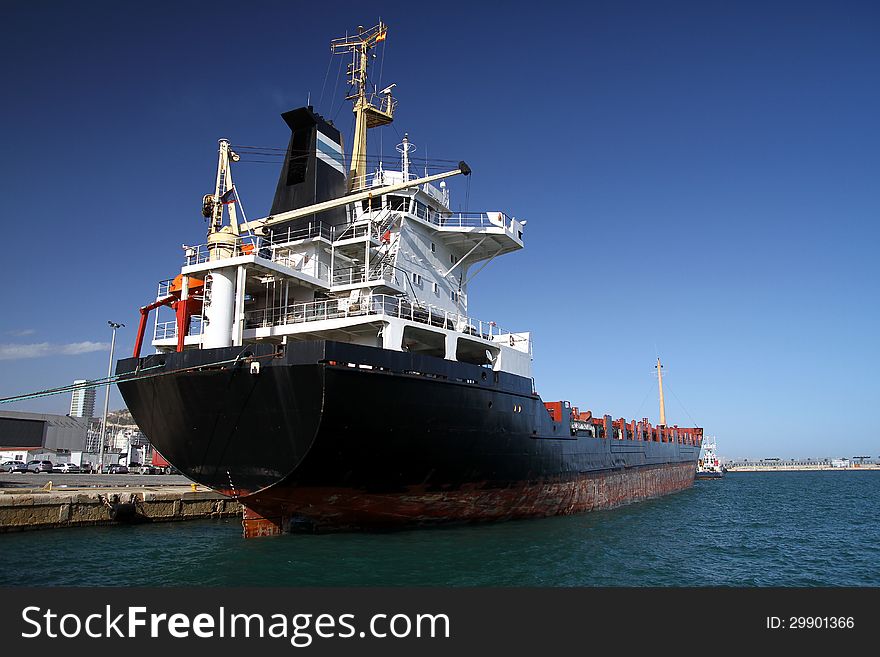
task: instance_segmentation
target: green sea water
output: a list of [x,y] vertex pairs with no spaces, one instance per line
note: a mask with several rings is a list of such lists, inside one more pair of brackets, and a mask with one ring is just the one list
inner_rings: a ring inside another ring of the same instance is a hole
[[880,586],[880,471],[731,473],[721,481],[697,481],[692,490],[608,511],[557,518],[386,533],[296,535],[242,540],[239,520],[204,521],[50,530],[0,535],[0,586],[61,586],[719,586]]

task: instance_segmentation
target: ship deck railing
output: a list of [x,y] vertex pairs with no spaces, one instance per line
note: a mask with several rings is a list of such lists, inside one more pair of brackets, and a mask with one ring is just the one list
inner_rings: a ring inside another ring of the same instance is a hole
[[[359,176],[351,177],[352,192],[362,191],[374,188],[379,188],[420,178],[418,174],[414,173],[405,174],[401,171],[387,170],[381,169],[376,171]],[[424,183],[418,187],[438,202],[448,206],[448,194],[430,183]]]
[[[506,214],[499,212],[495,213],[483,212],[438,212],[427,209],[423,211],[421,207],[417,205],[414,214],[419,217],[442,228],[502,228],[510,231],[511,219]],[[498,219],[493,218],[494,214]]]
[[278,245],[301,241],[308,239],[322,238],[326,240],[332,240],[334,231],[333,227],[327,225],[322,222],[311,222],[305,227],[294,229],[290,226],[284,229],[278,229],[272,230],[270,237],[264,240],[270,245]]
[[357,223],[352,223],[339,228],[342,230],[339,233],[338,237],[335,235],[336,231],[333,231],[334,241],[339,240],[355,239],[360,238],[372,232],[374,235],[375,231],[370,231],[370,227],[368,222],[361,222]]
[[[348,267],[336,267],[332,271],[329,265],[315,258],[304,259],[302,253],[290,250],[286,241],[279,244],[267,240],[258,247],[248,248],[250,238],[239,238],[240,242],[235,245],[233,255],[249,255],[253,253],[266,259],[315,278],[332,286],[341,286],[383,281],[402,285],[402,275],[388,262],[371,264],[368,268],[364,264]],[[187,255],[187,265],[206,263],[210,258],[210,251],[207,244],[188,248],[193,253]],[[158,282],[157,298],[162,298],[170,294],[173,278]],[[348,236],[361,234],[349,231]]]
[[[331,242],[345,239],[360,238],[371,232],[374,239],[379,239],[378,227],[364,222],[353,223],[342,226],[329,226],[321,222],[311,222],[308,226],[296,229],[289,228],[274,231],[268,236],[246,235],[236,237],[233,243],[216,245],[203,244],[185,247],[185,266],[197,265],[216,259],[244,255],[255,255],[275,262],[284,257],[286,247],[312,239],[321,239]],[[412,210],[394,210],[394,212],[407,212],[442,229],[476,229],[499,228],[506,231],[512,230],[512,220],[506,214],[499,212],[442,212],[434,210],[421,203],[415,203]],[[386,210],[375,210],[380,214]]]
[[488,341],[497,341],[501,338],[512,337],[512,333],[498,326],[495,322],[476,319],[430,305],[414,303],[405,297],[380,294],[372,294],[365,297],[331,299],[284,305],[245,312],[245,329],[261,328],[374,315],[385,315],[478,337]]
[[204,263],[212,259],[212,250],[217,258],[244,255],[254,255],[273,261],[278,257],[283,257],[282,247],[310,239],[332,239],[332,229],[319,221],[306,227],[295,230],[288,229],[274,232],[268,237],[249,235],[236,237],[233,244],[229,245],[224,244],[216,245],[203,244],[185,247],[185,265],[189,266]]
[[[177,324],[176,320],[164,321],[161,322],[157,320],[154,329],[154,333],[153,340],[177,339]],[[200,336],[204,328],[203,317],[200,315],[192,315],[186,336]]]
[[167,279],[165,280],[159,281],[158,285],[157,294],[157,299],[162,299],[170,295],[173,282],[173,279]]
[[359,265],[343,268],[338,267],[333,270],[331,284],[335,286],[355,285],[368,282],[376,282],[383,281],[400,285],[402,276],[390,263],[383,263],[379,265],[371,265],[369,268],[364,265]]
[[307,263],[303,258],[302,254],[294,253],[287,251],[278,251],[273,254],[272,261],[288,268],[302,273],[317,279],[326,283],[330,280],[330,267],[326,263],[311,257]]
[[255,236],[243,236],[235,238],[234,245],[215,245],[203,244],[185,247],[185,265],[189,266],[204,263],[212,259],[217,259],[239,255],[259,255],[266,253],[263,249],[266,239]]

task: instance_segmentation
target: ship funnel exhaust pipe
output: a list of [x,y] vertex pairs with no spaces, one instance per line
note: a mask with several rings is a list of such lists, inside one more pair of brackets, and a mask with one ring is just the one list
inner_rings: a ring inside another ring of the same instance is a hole
[[[343,160],[342,134],[309,106],[285,112],[282,116],[291,133],[284,164],[279,177],[270,213],[274,215],[344,196],[347,190],[345,170]],[[347,221],[343,207],[322,213],[321,220],[329,224],[338,224]]]

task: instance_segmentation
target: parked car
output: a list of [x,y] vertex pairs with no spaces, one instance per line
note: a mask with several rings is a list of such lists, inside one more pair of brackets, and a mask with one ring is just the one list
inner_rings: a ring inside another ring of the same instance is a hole
[[64,463],[54,467],[54,471],[67,474],[80,473],[81,471],[79,466],[73,463]]
[[118,464],[112,464],[108,467],[107,472],[109,474],[126,474],[130,472],[127,466]]
[[129,471],[135,473],[143,475],[150,475],[157,474],[160,472],[158,468],[148,464],[139,465],[133,464],[129,464]]
[[94,471],[93,467],[91,463],[87,461],[83,461],[80,465],[80,471],[83,473],[91,473]]
[[53,473],[53,465],[51,461],[45,460],[33,460],[28,462],[27,467],[27,471],[31,473]]
[[7,461],[0,464],[0,472],[13,473],[17,472],[18,473],[27,472],[27,464],[22,461],[13,460],[11,461]]

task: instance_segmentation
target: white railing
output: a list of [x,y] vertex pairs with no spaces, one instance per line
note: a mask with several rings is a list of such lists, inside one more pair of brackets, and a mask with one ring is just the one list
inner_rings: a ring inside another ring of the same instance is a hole
[[303,254],[299,253],[281,250],[277,250],[272,253],[272,261],[288,268],[328,283],[330,279],[330,267],[325,263],[312,257],[305,259]]
[[373,174],[366,174],[362,176],[351,176],[351,192],[361,191],[365,189],[369,186],[374,187],[378,185],[374,182],[370,185],[369,180]]
[[219,244],[213,245],[203,244],[196,246],[189,246],[185,248],[185,262],[187,266],[204,263],[212,259],[212,251],[216,259],[234,257],[245,255],[259,255],[268,259],[272,241],[255,236],[235,237],[233,244]]
[[245,329],[262,328],[369,315],[386,315],[479,337],[491,341],[512,336],[511,332],[501,328],[494,322],[488,322],[428,305],[414,304],[406,298],[379,294],[373,294],[365,297],[334,299],[284,305],[245,312]]
[[254,255],[273,260],[273,252],[281,247],[306,240],[322,238],[329,241],[333,239],[333,228],[326,225],[321,222],[310,222],[308,226],[293,230],[290,226],[286,229],[273,231],[270,237],[248,236],[235,237],[233,243],[229,244],[212,245],[204,244],[185,248],[186,265],[201,264],[211,259],[212,251],[220,258],[235,257],[245,255]]
[[[465,228],[484,228],[493,227],[511,230],[511,219],[504,213],[471,212],[457,213],[445,213],[428,211],[427,216],[421,217],[440,227]],[[422,216],[417,212],[417,216]],[[491,215],[499,219],[494,219]]]
[[332,277],[331,286],[353,285],[367,282],[368,281],[377,281],[382,280],[400,285],[402,276],[389,262],[379,266],[373,264],[369,270],[369,276],[367,276],[367,271],[364,265],[346,268],[338,268],[334,269]]
[[[353,192],[370,188],[377,188],[418,179],[420,174],[413,172],[405,175],[403,171],[386,170],[384,169],[353,178]],[[446,206],[449,200],[448,193],[429,183],[420,184],[420,189],[439,202]],[[418,165],[414,165],[414,169],[419,169]],[[423,175],[429,175],[426,170]]]
[[[293,242],[311,237],[326,237],[329,241],[332,230],[321,223],[299,231],[283,231],[274,235],[272,239],[256,237],[237,237],[233,245],[210,246],[206,244],[186,248],[186,265],[200,264],[211,260],[211,251],[216,249],[218,258],[224,258],[253,255],[266,259],[326,282],[330,281],[330,266],[312,256],[294,251],[289,247]],[[160,285],[160,293],[162,288],[163,281]]]
[[399,210],[384,209],[380,208],[369,212],[369,218],[362,218],[354,222],[344,225],[331,227],[331,240],[336,244],[344,240],[358,239],[368,236],[377,241],[381,240],[382,234],[398,217]]
[[[156,322],[153,340],[177,339],[177,327],[176,320],[170,320],[172,321]],[[202,334],[203,330],[202,315],[192,315],[187,336],[198,336]]]
[[171,287],[174,279],[163,280],[158,282],[157,296],[157,300],[166,297],[170,294]]
[[[359,238],[364,236],[371,232],[371,222],[364,221],[348,225],[344,227],[340,227],[338,236],[335,235],[336,231],[334,226],[334,241]],[[372,227],[375,235],[375,227]]]
[[321,222],[310,222],[308,226],[294,230],[289,226],[283,230],[272,230],[271,237],[268,241],[271,245],[276,245],[316,238],[332,239],[333,231],[332,227],[328,227]]
[[176,321],[167,321],[163,322],[157,322],[155,328],[153,340],[160,340],[176,338],[177,331],[176,330]]
[[[381,239],[379,232],[391,215],[378,215],[371,221],[332,227],[319,222],[310,223],[307,227],[295,230],[288,229],[274,232],[270,237],[246,236],[237,237],[229,244],[186,246],[185,251],[185,266],[201,264],[210,260],[213,252],[216,259],[252,255],[275,261],[288,255],[284,247],[304,240],[321,238],[332,242],[342,239],[360,238],[371,232],[376,239]],[[506,231],[512,231],[512,220],[502,212],[441,212],[433,210],[421,203],[415,203],[412,214],[441,228],[500,228]],[[167,283],[166,290],[170,286],[171,280],[160,282],[159,296],[163,296],[161,286]],[[392,212],[405,212],[402,210],[392,210]]]
[[445,193],[440,189],[430,183],[426,183],[421,186],[423,191],[445,206],[448,206],[449,200],[448,187]]

